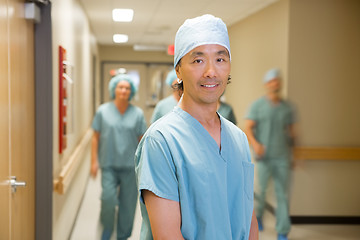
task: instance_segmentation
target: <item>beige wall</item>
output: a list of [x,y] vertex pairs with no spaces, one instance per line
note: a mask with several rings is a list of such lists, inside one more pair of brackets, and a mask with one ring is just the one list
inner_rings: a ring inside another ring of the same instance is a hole
[[[53,50],[53,95],[54,111],[53,115],[54,119],[53,127],[54,131],[53,167],[53,172],[55,179],[69,160],[69,156],[71,155],[90,126],[93,115],[93,56],[98,56],[96,41],[91,32],[87,17],[82,8],[76,0],[52,0],[52,7]],[[79,169],[71,183],[71,187],[62,196],[54,192],[53,197],[53,239],[64,239],[70,234],[86,185],[89,174],[90,158],[86,153],[81,162]],[[73,88],[74,97],[71,104],[73,108],[73,131],[67,134],[67,147],[63,154],[59,155],[58,150],[58,86],[59,82],[58,77],[58,48],[60,45],[67,50],[67,61],[72,65],[74,70],[73,79],[74,83]],[[99,70],[97,66],[97,74],[96,78],[98,82]]]
[[[360,146],[360,113],[357,106],[360,102],[360,80],[359,76],[360,58],[360,2],[356,0],[292,0],[290,6],[289,65],[289,84],[288,93],[291,100],[295,102],[299,112],[300,144],[304,146]],[[293,215],[360,215],[360,192],[357,185],[360,181],[360,161],[321,161],[306,161],[305,166],[294,172],[293,192],[291,210]]]
[[[360,113],[356,104],[360,102],[360,96],[357,92],[360,87],[358,70],[360,65],[360,1],[353,0],[280,0],[259,12],[229,27],[232,56],[232,82],[227,89],[226,96],[227,101],[234,106],[239,122],[239,127],[243,127],[243,118],[250,103],[264,93],[261,81],[264,73],[269,68],[275,66],[283,69],[284,81],[283,95],[289,98],[296,106],[299,114],[299,146],[320,146],[346,147],[360,145]],[[357,185],[360,181],[360,161],[329,161],[325,159],[316,161],[307,160],[292,171],[290,214],[296,216],[360,216],[360,193]],[[271,193],[268,200],[271,204],[275,206],[275,198]]]
[[284,79],[284,94],[287,94],[287,75],[288,53],[288,32],[289,18],[288,16],[289,2],[285,0],[271,5],[257,13],[229,27],[229,31],[232,59],[232,71],[231,69],[232,83],[227,87],[226,94],[227,102],[231,103],[234,109],[236,116],[239,120],[238,126],[243,129],[244,117],[250,104],[256,99],[264,94],[264,90],[262,81],[264,73],[270,68],[277,67],[283,71]]
[[118,46],[104,45],[100,45],[99,48],[100,57],[100,61],[109,61],[132,62],[136,62],[159,63],[173,63],[173,56],[168,55],[164,50],[164,52],[154,51],[134,51],[131,46]]

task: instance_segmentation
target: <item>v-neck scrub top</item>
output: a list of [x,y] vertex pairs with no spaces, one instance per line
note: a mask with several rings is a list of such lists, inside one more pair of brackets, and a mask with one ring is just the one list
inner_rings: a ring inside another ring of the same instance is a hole
[[[135,165],[139,190],[149,190],[159,197],[179,202],[181,211],[181,231],[184,238],[188,240],[209,240],[230,239],[237,240],[248,239],[253,209],[253,189],[254,167],[251,161],[248,142],[244,133],[237,127],[221,116],[221,151],[216,142],[201,124],[194,118],[179,107],[175,107],[173,111],[162,118],[150,127],[139,144],[135,157]],[[145,206],[140,194],[140,202],[143,219],[141,234],[141,239],[152,239],[150,223]]]
[[130,104],[124,114],[121,114],[113,102],[109,102],[101,105],[98,109],[92,123],[92,128],[96,131],[100,133],[100,137],[98,149],[98,156],[100,167],[103,168],[113,167],[118,168],[134,168],[134,157],[140,136],[144,134],[147,128],[143,112],[140,108]]
[[283,100],[275,105],[268,100],[267,97],[261,97],[252,104],[246,118],[255,121],[256,125],[254,131],[255,137],[259,142],[265,146],[265,154],[263,158],[284,159],[289,159],[291,152],[291,138],[288,132],[288,127],[296,122],[295,112],[292,105],[288,102]]

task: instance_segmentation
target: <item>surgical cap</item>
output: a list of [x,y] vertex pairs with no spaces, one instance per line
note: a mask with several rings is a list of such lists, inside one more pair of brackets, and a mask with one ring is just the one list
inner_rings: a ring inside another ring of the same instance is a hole
[[118,74],[111,79],[109,83],[109,91],[110,97],[112,100],[115,99],[115,90],[117,86],[120,81],[125,81],[129,82],[131,89],[130,98],[129,96],[129,101],[131,100],[137,91],[137,90],[132,79],[129,75],[125,74]]
[[199,46],[207,44],[217,44],[225,47],[228,51],[231,59],[229,38],[226,25],[221,19],[208,14],[191,19],[188,19],[181,25],[176,34],[175,41],[174,66],[175,67],[183,56],[184,56],[193,49]]
[[264,75],[263,82],[266,83],[273,79],[278,78],[280,78],[280,73],[279,69],[275,68],[273,69],[271,69]]
[[177,78],[176,72],[174,69],[167,74],[166,83],[167,85],[172,86],[172,84]]

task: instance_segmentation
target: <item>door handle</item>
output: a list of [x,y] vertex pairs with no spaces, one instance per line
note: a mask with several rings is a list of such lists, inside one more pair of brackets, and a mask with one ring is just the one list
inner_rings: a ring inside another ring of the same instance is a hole
[[10,178],[9,182],[11,186],[13,194],[14,193],[16,193],[17,187],[24,187],[26,186],[26,182],[21,181],[17,182],[19,181],[16,181],[16,176],[11,176],[11,180]]

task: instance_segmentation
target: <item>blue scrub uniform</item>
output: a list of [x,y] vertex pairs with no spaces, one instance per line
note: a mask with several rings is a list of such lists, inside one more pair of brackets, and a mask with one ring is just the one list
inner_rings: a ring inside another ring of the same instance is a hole
[[290,230],[291,224],[289,215],[288,194],[288,185],[290,178],[291,150],[292,142],[287,130],[289,126],[295,123],[295,116],[293,108],[288,102],[282,101],[274,106],[266,97],[262,97],[253,103],[246,118],[256,122],[254,130],[256,140],[265,146],[265,153],[263,157],[257,161],[257,167],[259,180],[260,192],[259,198],[257,202],[256,214],[260,219],[263,215],[265,207],[266,191],[270,177],[274,179],[275,192],[277,201],[276,216],[277,221],[276,225],[276,229],[279,234],[287,234]]
[[224,102],[220,102],[220,106],[218,110],[218,113],[222,116],[230,121],[234,124],[236,125],[237,123],[235,115],[231,106],[231,105],[228,104]]
[[161,100],[157,103],[152,115],[151,122],[151,124],[163,116],[172,111],[172,110],[178,103],[176,99],[175,99],[173,95],[171,95]]
[[[118,218],[117,233],[118,239],[125,239],[131,235],[137,199],[137,191],[135,174],[134,169],[134,157],[139,138],[146,132],[146,124],[143,111],[139,108],[130,104],[124,114],[121,114],[113,102],[109,102],[100,106],[96,113],[92,123],[92,127],[95,131],[100,133],[100,137],[98,149],[98,158],[101,170],[102,170],[101,221],[104,227],[104,231],[112,233],[114,225],[115,208],[118,204]],[[120,185],[120,191],[117,190]]]
[[[159,197],[179,202],[181,210],[181,231],[184,238],[188,240],[213,240],[225,239],[248,240],[253,209],[253,187],[254,167],[251,161],[248,142],[244,133],[237,127],[221,116],[221,151],[216,142],[201,124],[194,118],[179,107],[175,107],[173,111],[154,123],[145,134],[136,151],[135,160],[137,179],[139,191],[144,190],[150,190]],[[153,239],[148,215],[143,200],[140,195],[140,203],[143,219],[140,239],[144,240]]]

